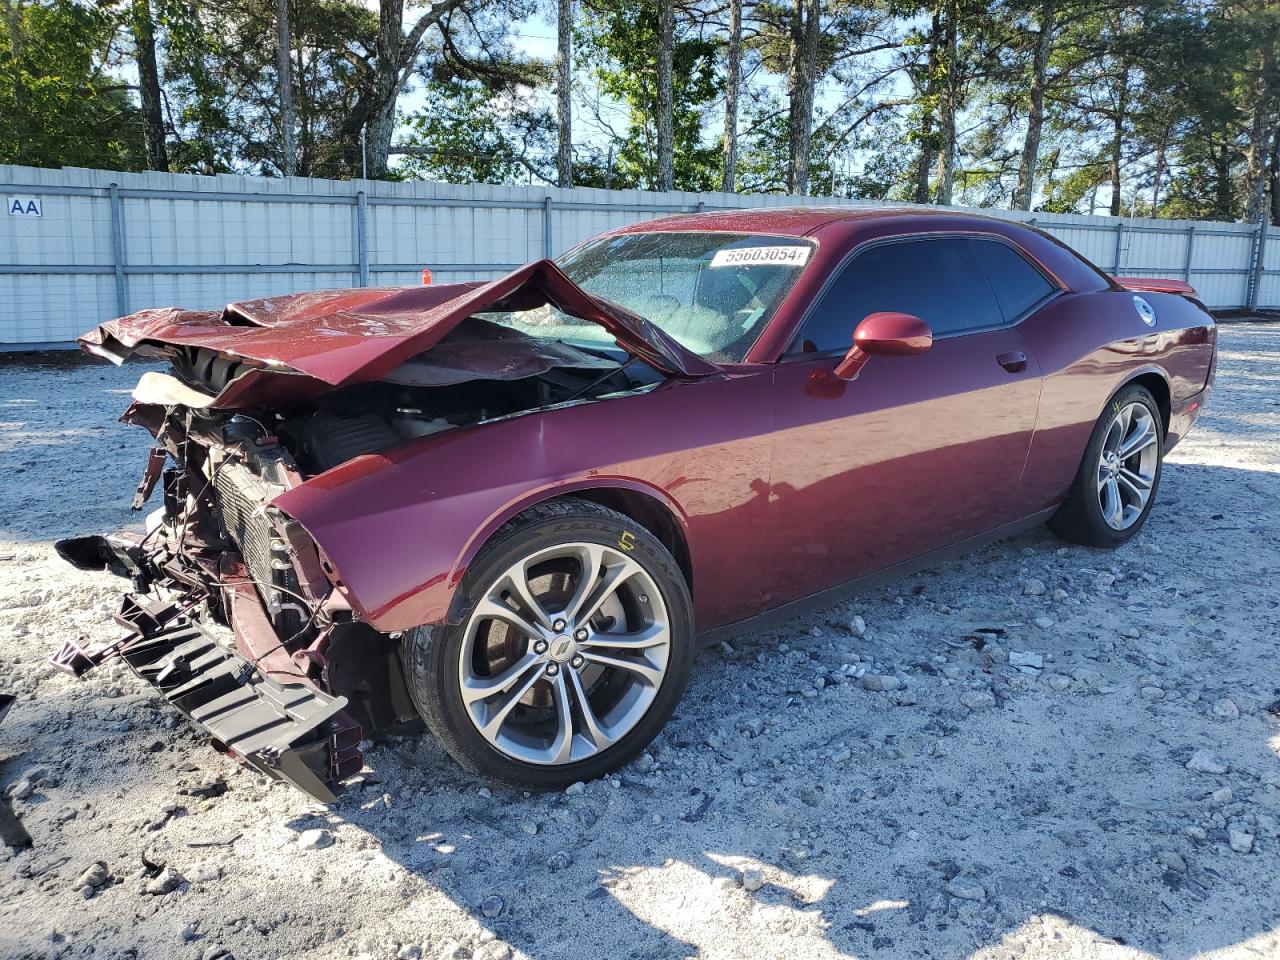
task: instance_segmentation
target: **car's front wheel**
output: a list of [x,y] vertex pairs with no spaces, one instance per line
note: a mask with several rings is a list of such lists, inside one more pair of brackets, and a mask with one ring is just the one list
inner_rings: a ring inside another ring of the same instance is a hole
[[646,746],[669,719],[686,685],[693,654],[693,626],[689,590],[676,561],[650,532],[622,514],[586,500],[568,499],[538,505],[503,526],[470,565],[460,588],[466,601],[455,624],[420,628],[405,634],[402,650],[411,697],[427,724],[448,752],[465,767],[523,786],[554,788],[597,777],[627,762]]
[[1065,539],[1088,546],[1115,547],[1128,540],[1141,528],[1153,506],[1161,477],[1164,431],[1160,409],[1149,390],[1140,385],[1132,385],[1121,390],[1110,402],[1095,427],[1077,475],[1067,499],[1049,521],[1050,528]]

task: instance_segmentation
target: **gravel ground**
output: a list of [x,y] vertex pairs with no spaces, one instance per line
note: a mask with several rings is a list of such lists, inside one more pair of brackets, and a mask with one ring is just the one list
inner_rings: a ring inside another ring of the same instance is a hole
[[1064,545],[1040,530],[769,632],[745,634],[702,654],[679,714],[643,757],[612,779],[535,796],[461,774],[429,737],[379,743],[357,785],[330,809],[220,759],[177,714],[119,667],[77,683],[50,670],[44,658],[67,637],[110,638],[119,582],[61,566],[48,543],[56,536],[122,527],[148,438],[113,421],[141,367],[60,366],[0,368],[0,684],[21,696],[0,730],[0,779],[36,845],[16,855],[0,847],[0,957],[341,957],[556,958],[1107,957],[1280,957],[1280,670],[1276,659],[1280,596],[1280,323],[1224,326],[1218,387],[1200,424],[1167,465],[1158,506],[1140,537],[1113,554]]

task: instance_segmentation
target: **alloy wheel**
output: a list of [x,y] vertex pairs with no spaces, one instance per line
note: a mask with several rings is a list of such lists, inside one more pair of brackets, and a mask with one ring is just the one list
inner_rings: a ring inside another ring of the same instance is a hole
[[625,550],[588,542],[574,542],[540,550],[512,564],[493,580],[476,604],[467,623],[458,667],[460,690],[468,719],[491,746],[508,756],[528,763],[561,765],[589,758],[619,741],[640,722],[654,702],[665,676],[671,648],[671,627],[665,603],[651,575]]
[[1159,433],[1154,416],[1144,403],[1134,401],[1127,404],[1117,412],[1108,428],[1101,450],[1097,470],[1097,492],[1103,518],[1113,530],[1127,530],[1142,516],[1151,496],[1159,463]]

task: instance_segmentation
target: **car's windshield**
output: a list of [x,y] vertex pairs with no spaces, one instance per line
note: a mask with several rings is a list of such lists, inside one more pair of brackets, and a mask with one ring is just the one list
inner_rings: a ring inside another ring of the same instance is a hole
[[[773,315],[812,254],[813,244],[801,238],[712,232],[657,232],[624,234],[597,239],[577,247],[556,262],[585,291],[618,304],[655,324],[686,348],[714,362],[740,362]],[[584,344],[612,345],[612,338],[604,328],[545,306],[532,310],[484,315],[534,336],[565,339]]]

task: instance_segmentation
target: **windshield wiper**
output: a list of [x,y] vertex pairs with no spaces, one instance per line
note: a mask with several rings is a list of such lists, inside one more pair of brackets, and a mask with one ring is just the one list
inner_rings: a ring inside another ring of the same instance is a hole
[[584,385],[560,402],[564,403],[571,402],[616,375],[623,372],[629,365],[639,359],[635,354],[627,353],[625,361],[621,363],[619,367],[608,371]]

